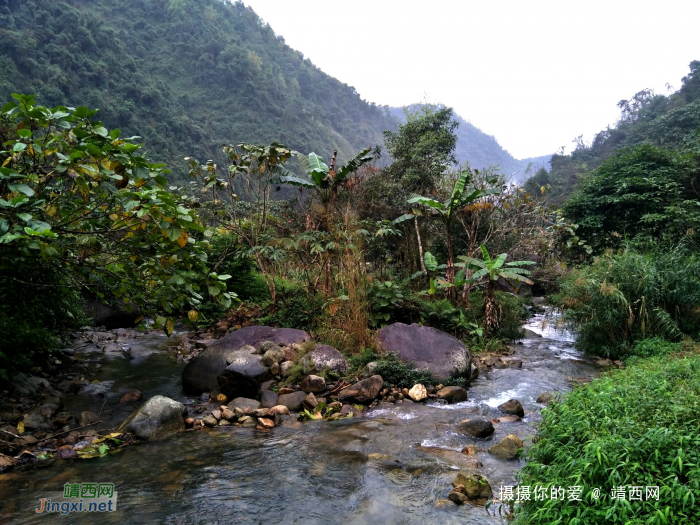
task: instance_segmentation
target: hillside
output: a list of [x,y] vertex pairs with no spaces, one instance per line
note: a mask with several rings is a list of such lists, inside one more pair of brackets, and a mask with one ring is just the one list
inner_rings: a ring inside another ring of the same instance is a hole
[[[551,155],[518,160],[513,157],[510,153],[501,147],[495,137],[488,135],[456,113],[453,118],[459,125],[455,131],[457,138],[457,143],[455,155],[460,163],[468,163],[474,168],[480,169],[490,166],[499,166],[501,170],[518,182],[533,174],[540,168],[548,168]],[[391,115],[400,121],[405,123],[406,117],[404,108],[390,108]],[[414,104],[406,107],[410,113],[419,109],[420,104]]]
[[606,159],[626,149],[643,143],[664,148],[677,153],[695,155],[700,147],[700,61],[692,61],[690,65],[690,73],[682,79],[681,89],[667,96],[656,94],[651,89],[643,89],[627,100],[622,100],[618,104],[622,114],[615,125],[599,132],[589,145],[579,141],[571,154],[554,154],[551,160],[551,168],[540,170],[530,182],[533,190],[549,183],[551,187],[548,199],[561,205]]
[[250,9],[239,2],[230,4],[217,0],[68,0],[59,4],[29,0],[0,0],[0,99],[8,101],[12,92],[36,94],[40,103],[47,105],[86,105],[97,108],[106,125],[143,138],[151,158],[173,166],[179,178],[184,177],[185,165],[181,158],[188,155],[201,159],[216,158],[217,146],[224,142],[281,142],[293,148],[329,156],[336,147],[342,160],[370,145],[382,143],[382,130],[395,128],[396,122],[384,109],[363,101],[355,89],[323,73],[299,52],[292,49]]

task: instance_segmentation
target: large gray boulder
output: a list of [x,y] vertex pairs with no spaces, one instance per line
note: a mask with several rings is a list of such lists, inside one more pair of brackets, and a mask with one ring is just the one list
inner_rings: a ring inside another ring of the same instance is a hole
[[118,431],[126,431],[139,440],[147,441],[158,440],[185,429],[184,419],[187,415],[187,410],[182,403],[163,396],[158,395],[149,399],[122,424]]
[[375,339],[382,350],[395,353],[403,360],[420,369],[426,369],[438,379],[445,379],[449,377],[470,377],[471,356],[470,352],[460,340],[435,328],[420,326],[416,324],[407,325],[402,323],[395,323],[378,330]]
[[305,331],[286,328],[276,328],[264,326],[250,326],[233,332],[218,340],[197,356],[190,360],[183,370],[182,378],[184,391],[191,395],[198,395],[204,392],[215,393],[220,391],[217,377],[227,366],[226,360],[229,354],[240,349],[245,345],[249,345],[259,348],[264,341],[271,341],[281,346],[288,346],[292,344],[308,341],[309,336]]
[[339,374],[345,373],[349,367],[348,360],[336,349],[327,345],[316,345],[313,351],[303,357],[301,361],[304,370],[306,373],[313,371],[321,372],[326,369]]
[[221,392],[230,398],[243,397],[253,398],[257,395],[260,385],[271,377],[268,369],[262,362],[262,356],[239,352],[232,352],[233,358],[226,358],[230,363],[217,377],[218,384]]

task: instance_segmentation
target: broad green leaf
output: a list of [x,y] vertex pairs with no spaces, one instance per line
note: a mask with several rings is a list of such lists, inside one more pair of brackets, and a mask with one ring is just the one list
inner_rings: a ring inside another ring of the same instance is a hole
[[436,271],[438,266],[436,258],[433,256],[431,252],[426,251],[424,255],[424,263],[426,267],[427,270],[432,272]]
[[8,187],[11,191],[18,192],[20,192],[30,197],[34,195],[34,191],[32,188],[25,184],[21,183],[17,184],[9,184]]

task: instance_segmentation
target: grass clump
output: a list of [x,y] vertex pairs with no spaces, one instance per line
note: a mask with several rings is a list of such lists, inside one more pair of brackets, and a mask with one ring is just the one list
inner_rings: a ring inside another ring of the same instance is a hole
[[[572,392],[561,402],[552,402],[544,412],[536,442],[526,454],[529,462],[520,474],[520,482],[533,493],[535,486],[545,487],[549,495],[551,487],[583,486],[582,501],[559,500],[523,501],[516,509],[516,523],[529,525],[561,523],[572,525],[607,524],[700,524],[700,506],[696,501],[700,483],[700,434],[697,429],[700,410],[700,358],[696,353],[670,359],[664,355],[673,347],[655,340],[636,346],[640,351],[664,356],[637,360],[632,366],[612,373]],[[633,501],[610,498],[613,487],[637,487],[656,486],[660,488],[658,500]],[[593,488],[600,488],[600,499],[592,498]]]
[[577,344],[592,354],[614,358],[627,355],[633,355],[636,342],[647,338],[658,337],[673,341],[680,341],[685,334],[697,339],[700,330],[700,260],[694,255],[688,255],[679,249],[658,253],[639,253],[627,251],[617,254],[608,254],[595,259],[592,264],[572,272],[562,280],[561,293],[556,299],[564,309],[567,318],[579,332]]

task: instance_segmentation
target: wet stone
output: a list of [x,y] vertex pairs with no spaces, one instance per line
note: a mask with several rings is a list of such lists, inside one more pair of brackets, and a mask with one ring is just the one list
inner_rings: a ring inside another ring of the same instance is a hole
[[498,406],[499,410],[504,413],[514,415],[520,417],[524,417],[524,410],[522,405],[517,399],[511,399]]

